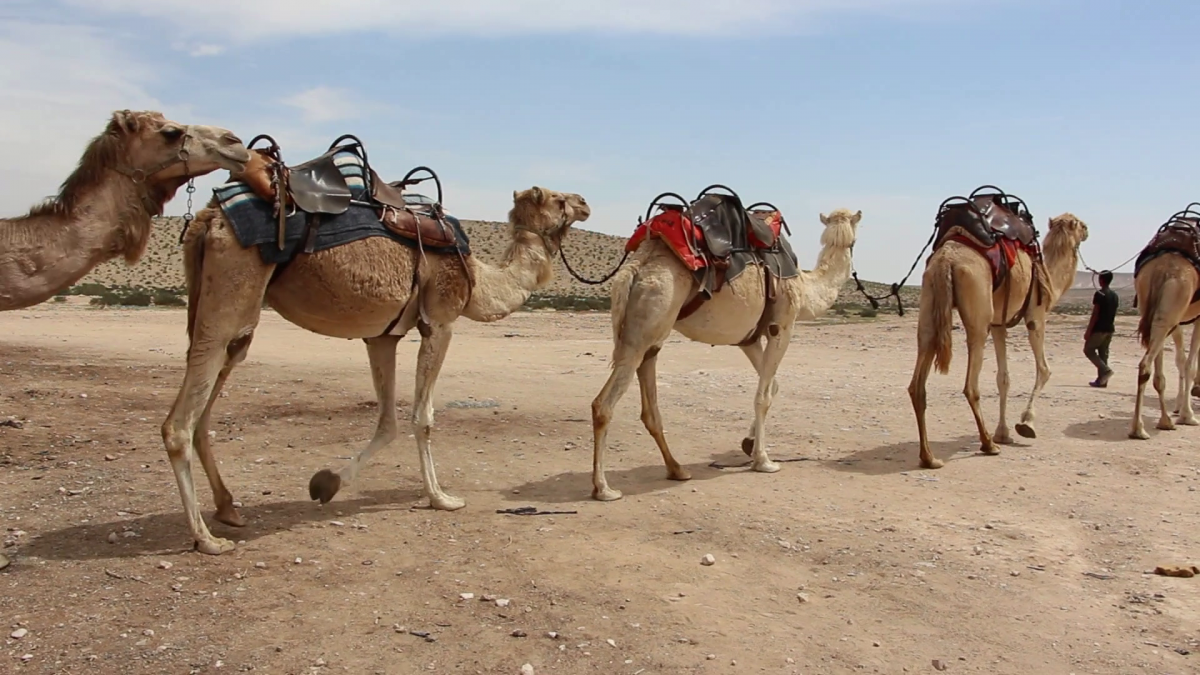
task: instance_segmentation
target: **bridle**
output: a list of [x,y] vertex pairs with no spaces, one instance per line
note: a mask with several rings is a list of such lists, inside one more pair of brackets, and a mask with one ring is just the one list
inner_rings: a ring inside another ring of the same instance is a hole
[[185,227],[192,219],[192,195],[195,191],[194,178],[190,176],[190,170],[188,166],[190,154],[187,148],[187,143],[192,137],[192,127],[189,125],[184,127],[183,133],[179,139],[179,149],[175,156],[163,161],[149,169],[135,168],[119,165],[113,167],[114,170],[129,178],[138,189],[141,203],[151,217],[161,215],[163,206],[150,192],[146,180],[166,169],[180,163],[184,164],[185,174],[188,178],[188,184],[187,191],[188,195],[187,212],[185,216]]

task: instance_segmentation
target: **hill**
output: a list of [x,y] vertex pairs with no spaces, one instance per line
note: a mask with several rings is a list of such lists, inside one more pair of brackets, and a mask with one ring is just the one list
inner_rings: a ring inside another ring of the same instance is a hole
[[[84,289],[86,294],[95,294],[95,284],[111,289],[125,287],[181,290],[184,285],[181,251],[177,241],[184,222],[181,217],[156,218],[146,255],[132,268],[119,259],[103,264],[82,280],[75,290]],[[586,278],[597,279],[607,275],[621,258],[626,238],[575,228],[566,239],[564,248],[573,268]],[[557,270],[553,282],[529,301],[528,308],[547,307],[582,309],[607,309],[610,282],[598,285],[582,284],[570,276],[560,261],[556,261]],[[473,254],[490,263],[498,262],[510,242],[506,224],[499,222],[463,220],[463,225],[470,238]],[[1080,272],[1072,289],[1060,304],[1059,311],[1087,311],[1092,292],[1090,273]],[[841,291],[832,311],[837,314],[870,312],[868,302],[856,289],[853,281],[848,281]],[[901,290],[905,308],[915,308],[919,302],[920,285],[909,285]],[[1124,297],[1131,297],[1132,274],[1118,274],[1112,286]],[[868,292],[876,296],[886,295],[891,284],[863,281]],[[895,301],[881,302],[881,312],[895,313]],[[812,256],[802,249],[799,253],[802,263],[811,263]],[[919,268],[913,276],[919,284]],[[1128,309],[1129,302],[1123,302],[1123,308]]]

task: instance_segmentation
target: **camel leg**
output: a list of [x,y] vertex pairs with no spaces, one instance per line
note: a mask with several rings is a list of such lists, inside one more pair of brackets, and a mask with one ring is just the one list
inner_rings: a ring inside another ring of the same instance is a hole
[[397,436],[395,379],[396,351],[400,336],[384,336],[365,339],[378,409],[378,419],[374,434],[367,446],[338,472],[323,469],[312,476],[309,486],[310,497],[324,504],[329,502],[343,486],[354,482],[362,466],[368,462],[374,453],[390,445]]
[[1152,327],[1150,341],[1145,353],[1139,362],[1138,371],[1138,382],[1132,426],[1129,437],[1135,439],[1145,440],[1151,438],[1145,429],[1142,417],[1142,408],[1146,383],[1151,379],[1150,367],[1152,362],[1161,354],[1167,335],[1154,327]]
[[[161,429],[164,444],[174,472],[195,548],[203,553],[217,555],[234,549],[234,542],[212,535],[200,514],[191,467],[193,455],[199,455],[210,481],[218,508],[218,516],[236,522],[242,518],[232,508],[232,498],[220,479],[207,437],[207,418],[217,393],[215,388],[224,382],[233,366],[244,358],[260,315],[262,300],[272,267],[262,265],[255,250],[243,250],[234,243],[211,239],[189,244],[206,247],[206,258],[195,276],[205,284],[197,295],[195,320],[189,345],[185,375],[177,397]],[[198,433],[203,438],[197,443]]]
[[997,444],[1012,444],[1013,442],[1006,420],[1007,400],[1010,384],[1010,380],[1007,361],[1006,346],[1007,328],[1003,326],[994,326],[991,331],[996,355],[997,369],[996,381],[999,395],[999,419],[992,441]]
[[[763,348],[761,341],[757,341],[749,345],[742,346],[741,349],[750,361],[756,373],[761,375],[762,370]],[[742,450],[748,456],[752,455],[754,446],[755,423],[752,421],[748,432],[742,443]],[[772,398],[778,394],[778,382],[777,378],[772,378],[771,391]]]
[[1183,348],[1183,338],[1184,328],[1181,324],[1172,331],[1171,336],[1174,345],[1175,363],[1179,380],[1179,387],[1171,414],[1175,415],[1179,414],[1184,394],[1187,388],[1187,353]]
[[928,469],[936,469],[944,467],[944,463],[933,455],[930,449],[926,424],[927,382],[934,361],[935,355],[933,350],[919,346],[917,360],[913,375],[908,390],[916,418],[919,436],[920,458],[920,467]]
[[437,479],[430,444],[431,427],[434,422],[433,391],[451,341],[452,331],[450,324],[439,324],[431,325],[419,323],[422,339],[419,351],[416,373],[416,388],[414,397],[412,419],[420,460],[425,495],[429,498],[431,508],[452,511],[465,507],[465,500],[448,494],[441,489]]
[[641,418],[647,430],[657,443],[667,469],[669,479],[681,481],[690,480],[691,476],[672,456],[666,441],[660,412],[657,401],[656,374],[656,361],[659,348],[653,348],[648,350],[636,372],[640,387],[642,406]]
[[[1200,351],[1200,323],[1193,328],[1189,350],[1181,370],[1180,379],[1180,387],[1177,402],[1179,409],[1178,423],[1189,426],[1200,425],[1194,414],[1191,399],[1187,387],[1196,375],[1197,355]],[[1179,360],[1177,355],[1177,367],[1179,364]]]
[[970,407],[976,423],[981,444],[980,451],[985,454],[992,455],[999,454],[999,450],[994,444],[986,427],[980,408],[979,378],[981,373],[983,361],[983,354],[986,342],[987,330],[972,326],[964,319],[964,329],[967,334],[968,360],[966,379],[963,392]]
[[605,384],[592,403],[593,431],[594,437],[593,478],[593,499],[600,501],[614,501],[623,497],[622,493],[609,487],[606,477],[605,458],[607,447],[607,431],[612,419],[614,409],[631,382],[647,351],[619,341],[614,351],[612,370]]
[[1175,425],[1170,416],[1165,396],[1166,384],[1166,378],[1164,368],[1164,350],[1160,349],[1155,358],[1154,364],[1155,368],[1153,380],[1154,387],[1159,398],[1160,408],[1160,420],[1155,427],[1161,430],[1175,430]]
[[222,481],[211,447],[211,440],[208,434],[211,411],[233,367],[245,359],[250,344],[251,334],[241,345],[237,352],[229,355],[226,365],[219,373],[208,401],[197,425],[193,438],[193,443],[211,487],[216,507],[214,518],[218,521],[231,526],[242,527],[247,524],[234,505],[233,497]]
[[1051,377],[1051,373],[1045,355],[1045,321],[1043,317],[1030,320],[1028,324],[1028,337],[1031,350],[1035,358],[1036,368],[1035,382],[1020,422],[1015,427],[1018,434],[1026,438],[1036,438],[1037,434],[1034,425],[1036,415],[1035,410],[1036,400]]
[[768,336],[759,374],[759,381],[755,398],[755,419],[754,442],[752,457],[752,470],[771,474],[778,471],[781,467],[767,456],[765,441],[765,420],[773,401],[775,375],[789,347],[792,329],[790,324],[780,325],[777,334]]

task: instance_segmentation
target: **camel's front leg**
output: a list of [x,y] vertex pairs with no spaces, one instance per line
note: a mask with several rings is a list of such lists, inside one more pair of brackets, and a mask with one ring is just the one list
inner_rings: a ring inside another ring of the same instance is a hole
[[612,370],[605,384],[592,403],[593,430],[594,438],[593,473],[592,481],[593,485],[592,498],[599,501],[614,501],[622,498],[622,493],[610,487],[607,482],[605,461],[606,457],[608,428],[613,418],[614,409],[631,382],[647,350],[638,348],[618,342],[614,350]]
[[434,421],[433,394],[435,383],[448,350],[452,335],[451,324],[430,325],[418,323],[422,338],[418,358],[412,420],[419,453],[425,494],[429,497],[431,508],[443,510],[456,510],[465,506],[465,501],[461,498],[449,495],[442,490],[438,483],[430,447],[431,428]]
[[1160,349],[1157,354],[1154,363],[1155,369],[1154,373],[1153,384],[1159,399],[1160,405],[1160,419],[1156,426],[1159,430],[1175,430],[1175,426],[1170,416],[1165,396],[1166,386],[1166,379],[1164,369],[1164,350]]
[[1146,383],[1151,379],[1150,369],[1157,356],[1160,357],[1167,336],[1152,326],[1150,339],[1145,353],[1139,362],[1137,390],[1135,397],[1135,405],[1131,430],[1128,437],[1135,439],[1146,440],[1150,438],[1145,428],[1142,416],[1142,410]]
[[[762,340],[746,345],[740,347],[750,361],[755,370],[756,374],[762,375],[763,351]],[[748,456],[752,455],[754,446],[755,426],[755,422],[752,421],[748,432],[742,443],[742,450]],[[771,391],[772,398],[777,395],[779,390],[777,378],[772,378]]]
[[653,347],[646,354],[637,370],[642,406],[641,418],[645,427],[654,439],[659,448],[667,470],[669,479],[681,481],[690,480],[691,476],[673,457],[666,440],[660,410],[657,402],[656,379],[656,363],[659,347]]
[[1023,437],[1032,439],[1037,437],[1034,421],[1036,416],[1035,409],[1035,403],[1042,390],[1052,376],[1045,355],[1044,343],[1045,337],[1045,317],[1041,316],[1028,321],[1028,339],[1036,362],[1036,375],[1035,382],[1020,422],[1016,426],[1017,433]]
[[1196,375],[1197,359],[1200,354],[1200,322],[1193,326],[1192,337],[1189,350],[1180,377],[1181,384],[1177,400],[1179,411],[1178,423],[1190,426],[1194,426],[1200,423],[1195,417],[1191,400],[1187,387]]
[[372,378],[375,390],[378,412],[378,419],[373,437],[364,449],[338,472],[323,469],[312,476],[309,486],[310,497],[324,504],[329,502],[343,486],[353,482],[362,466],[379,450],[391,444],[398,434],[396,414],[395,373],[396,351],[400,338],[394,335],[365,339]]
[[979,450],[985,454],[992,455],[999,454],[999,450],[995,445],[986,427],[980,408],[980,399],[979,380],[982,368],[984,350],[986,343],[987,330],[964,325],[967,334],[968,358],[967,373],[963,391],[971,410],[976,423],[981,445]]
[[789,347],[792,328],[789,323],[778,327],[778,334],[768,336],[759,374],[759,381],[755,398],[754,442],[752,457],[752,469],[759,472],[772,473],[780,470],[780,466],[769,459],[766,449],[765,438],[765,420],[773,400],[775,375]]
[[992,334],[997,364],[997,383],[999,398],[999,419],[992,441],[997,444],[1012,444],[1013,442],[1006,419],[1007,399],[1010,386],[1010,379],[1007,361],[1006,344],[1007,328],[1003,325],[992,327]]

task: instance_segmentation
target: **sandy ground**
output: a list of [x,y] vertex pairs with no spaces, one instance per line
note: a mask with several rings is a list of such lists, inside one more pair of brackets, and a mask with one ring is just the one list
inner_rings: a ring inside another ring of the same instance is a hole
[[[71,302],[0,314],[0,421],[0,477],[0,514],[10,566],[0,573],[0,672],[175,673],[517,673],[528,662],[540,673],[1109,673],[1199,673],[1200,580],[1146,575],[1154,566],[1199,564],[1197,427],[1153,433],[1150,442],[1126,441],[1137,354],[1131,320],[1122,318],[1112,352],[1117,375],[1108,391],[1085,386],[1094,374],[1080,352],[1083,317],[1054,317],[1047,342],[1053,377],[1041,400],[1038,440],[1020,439],[996,457],[978,456],[969,409],[961,395],[965,350],[959,330],[952,374],[931,379],[930,424],[936,454],[950,460],[941,471],[918,470],[915,426],[905,390],[915,355],[913,317],[803,325],[780,372],[781,391],[767,424],[773,457],[793,460],[772,476],[708,465],[744,462],[738,446],[750,419],[755,376],[739,350],[672,341],[659,357],[660,395],[669,440],[694,480],[668,482],[657,451],[639,421],[636,389],[621,402],[612,434],[611,484],[627,498],[606,504],[590,501],[590,402],[606,377],[609,343],[607,315],[521,314],[491,325],[461,322],[438,388],[434,451],[444,488],[468,500],[468,508],[448,514],[423,507],[414,441],[402,438],[324,508],[307,499],[307,480],[318,468],[337,467],[368,440],[376,417],[363,345],[307,334],[267,312],[247,362],[236,370],[213,415],[220,468],[250,524],[241,530],[214,523],[213,531],[241,543],[222,558],[194,554],[158,431],[181,380],[185,318],[179,310],[94,310]],[[1033,363],[1022,332],[1010,339],[1015,421],[1032,382]],[[401,415],[408,416],[416,340],[401,344]],[[995,424],[994,359],[989,347],[983,383],[985,415]],[[578,513],[526,517],[496,513],[520,505]],[[196,467],[206,517],[212,499]]]

